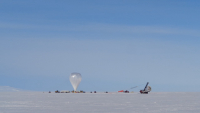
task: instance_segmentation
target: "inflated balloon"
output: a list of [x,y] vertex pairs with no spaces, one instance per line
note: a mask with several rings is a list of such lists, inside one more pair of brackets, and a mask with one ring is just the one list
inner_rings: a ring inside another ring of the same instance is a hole
[[76,91],[78,86],[79,86],[80,82],[81,82],[82,78],[80,73],[71,73],[70,77],[69,78],[72,85],[74,89],[74,91]]

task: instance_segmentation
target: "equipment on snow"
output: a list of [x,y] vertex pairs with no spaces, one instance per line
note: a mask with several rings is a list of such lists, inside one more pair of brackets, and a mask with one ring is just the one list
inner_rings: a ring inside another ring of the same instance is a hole
[[150,83],[148,81],[144,89],[145,90],[140,90],[140,93],[143,94],[149,94],[147,93],[151,91],[151,87],[147,85]]

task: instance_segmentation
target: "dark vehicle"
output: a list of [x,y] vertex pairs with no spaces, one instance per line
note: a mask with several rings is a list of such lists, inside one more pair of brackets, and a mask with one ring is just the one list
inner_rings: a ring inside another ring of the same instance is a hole
[[80,93],[85,93],[85,91],[81,90],[80,89]]
[[55,93],[59,93],[61,92],[57,90],[56,92],[55,90]]
[[104,92],[107,93],[108,93],[108,91]]
[[93,91],[89,92],[92,93],[92,92]]
[[150,83],[148,81],[144,89],[145,90],[140,90],[140,93],[143,94],[149,94],[147,93],[151,91],[151,87],[147,85]]
[[127,90],[125,91],[123,92],[125,93],[129,93],[129,91]]
[[93,92],[96,93],[96,91]]

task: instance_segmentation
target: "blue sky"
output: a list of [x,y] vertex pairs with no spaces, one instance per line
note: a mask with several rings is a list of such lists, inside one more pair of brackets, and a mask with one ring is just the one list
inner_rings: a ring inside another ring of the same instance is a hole
[[[89,91],[117,91],[123,89],[129,89],[134,86],[144,84],[148,81],[152,87],[153,91],[171,92],[200,92],[198,88],[200,85],[199,81],[200,55],[200,31],[200,21],[199,9],[200,2],[196,0],[191,1],[181,0],[161,0],[144,1],[128,0],[124,1],[116,0],[112,0],[108,1],[104,0],[99,1],[91,0],[82,1],[80,0],[69,1],[55,0],[33,0],[20,0],[16,1],[12,0],[1,0],[0,3],[0,68],[0,86],[9,86],[27,90],[39,91],[68,90],[72,90],[69,80],[70,73],[75,72],[81,73],[83,78],[78,89]],[[138,91],[144,86],[133,90]]]

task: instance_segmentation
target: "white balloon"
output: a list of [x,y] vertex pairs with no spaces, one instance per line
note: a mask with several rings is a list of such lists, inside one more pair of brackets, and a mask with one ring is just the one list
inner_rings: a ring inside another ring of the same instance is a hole
[[80,82],[81,82],[82,78],[80,73],[71,73],[70,77],[69,78],[72,85],[74,89],[74,91],[76,91],[78,86],[79,86]]

